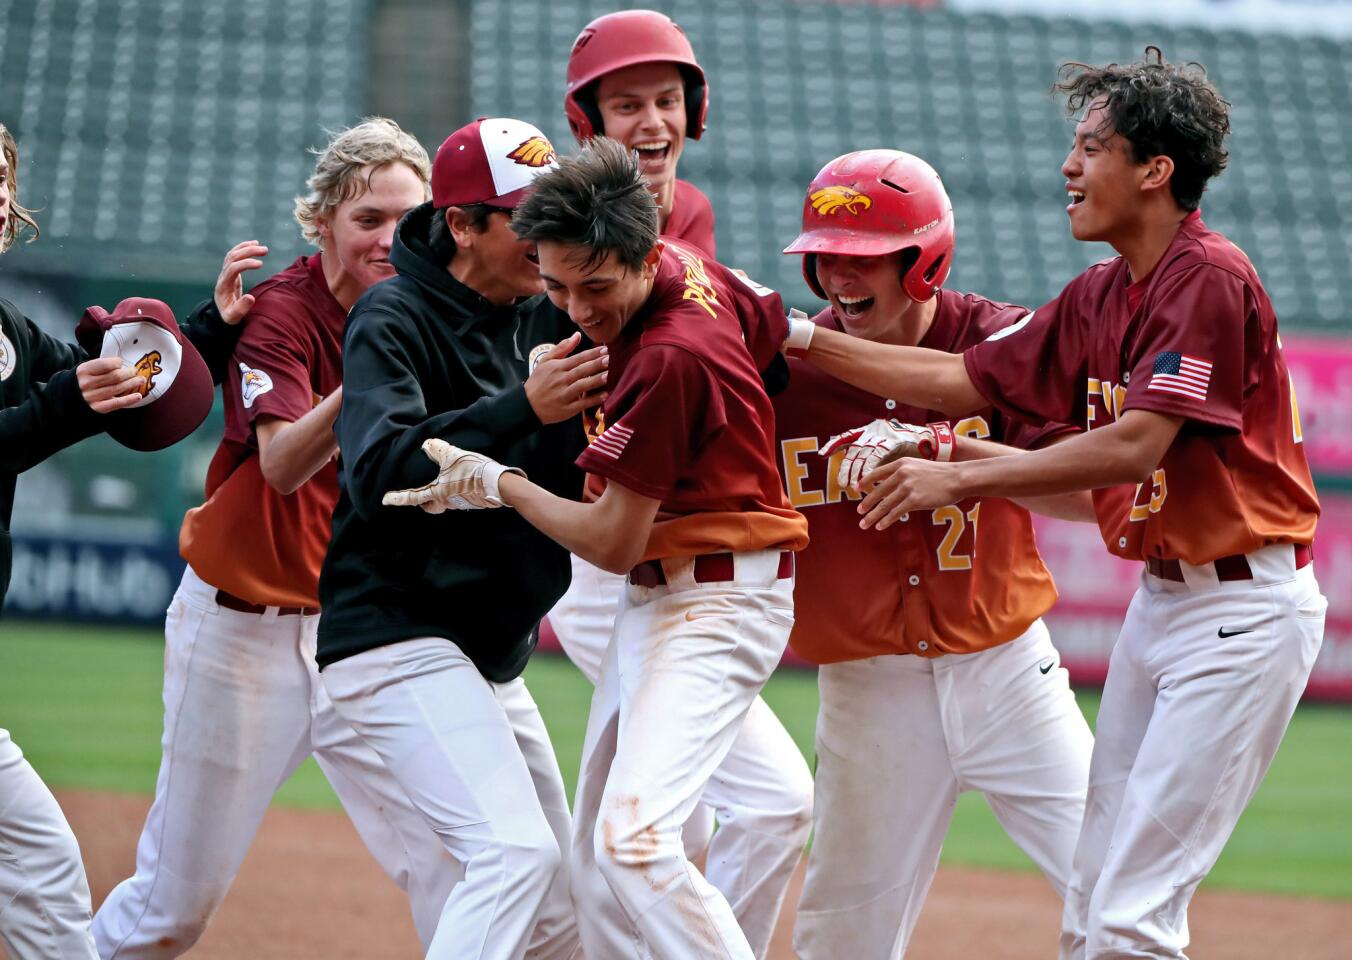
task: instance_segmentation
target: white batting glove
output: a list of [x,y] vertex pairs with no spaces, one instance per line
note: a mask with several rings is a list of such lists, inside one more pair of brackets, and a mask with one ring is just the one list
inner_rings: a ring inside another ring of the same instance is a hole
[[838,450],[845,449],[836,481],[843,487],[856,488],[867,474],[881,465],[903,457],[913,457],[930,460],[947,461],[951,459],[954,442],[951,426],[942,422],[923,426],[908,424],[892,419],[877,419],[866,425],[831,437],[819,451],[820,456],[829,457]]
[[804,356],[808,352],[816,325],[803,311],[793,308],[788,313],[789,333],[780,350],[786,355],[799,357]]
[[525,476],[520,469],[504,466],[485,456],[456,447],[441,439],[433,438],[422,443],[422,451],[441,468],[435,481],[420,487],[387,492],[382,499],[383,504],[389,506],[421,506],[427,513],[438,514],[450,509],[459,510],[495,508],[505,506],[499,495],[499,480],[503,473],[512,472]]

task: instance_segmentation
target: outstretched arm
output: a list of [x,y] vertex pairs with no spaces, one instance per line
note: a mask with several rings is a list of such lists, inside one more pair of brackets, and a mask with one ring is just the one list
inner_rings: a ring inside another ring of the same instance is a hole
[[422,452],[441,469],[435,480],[418,488],[386,491],[381,502],[388,506],[418,506],[431,513],[455,510],[513,507],[533,526],[580,558],[613,573],[625,573],[641,560],[660,503],[611,481],[596,502],[579,502],[561,498],[529,481],[521,471],[503,465],[483,455],[456,447],[434,438],[423,443]]
[[[1090,490],[1080,490],[1065,493],[1042,496],[1012,497],[1013,502],[1032,512],[1056,519],[1093,523],[1097,521]],[[963,437],[955,444],[954,461],[963,462],[1026,454],[1030,451],[992,441]],[[1050,442],[1048,446],[1067,441],[1077,435],[1073,433],[1060,434]]]
[[659,504],[658,500],[642,496],[614,482],[608,483],[602,496],[596,502],[584,503],[559,498],[517,474],[504,474],[499,482],[503,503],[515,508],[531,524],[574,554],[594,565],[616,574],[626,573],[641,560]]
[[[825,372],[859,389],[909,405],[939,411],[950,417],[962,416],[988,405],[969,377],[962,355],[925,348],[882,344],[851,336],[839,331],[813,325],[810,320],[794,320],[788,343],[791,356],[802,356]],[[805,350],[796,342],[806,331],[802,324],[814,327]]]
[[904,458],[873,472],[874,485],[860,504],[861,527],[885,529],[910,510],[935,508],[971,496],[998,496],[1013,499],[1049,496],[1145,480],[1163,457],[1184,422],[1183,418],[1130,409],[1116,423],[1071,437],[1050,447],[1015,456],[946,463]]

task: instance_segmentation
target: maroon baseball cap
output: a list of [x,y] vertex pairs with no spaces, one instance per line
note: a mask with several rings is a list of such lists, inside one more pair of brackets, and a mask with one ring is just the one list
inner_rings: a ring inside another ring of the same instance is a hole
[[508,210],[514,209],[524,196],[535,177],[557,166],[556,152],[548,139],[539,129],[528,123],[510,118],[479,118],[450,135],[439,148],[434,159],[431,183],[434,208],[485,204]]
[[131,450],[152,451],[170,446],[187,436],[205,420],[214,399],[213,380],[199,352],[183,335],[170,308],[158,299],[131,298],[121,301],[111,314],[99,306],[89,306],[76,327],[76,339],[90,356],[119,357],[145,379],[141,400],[131,407],[108,414],[108,434]]

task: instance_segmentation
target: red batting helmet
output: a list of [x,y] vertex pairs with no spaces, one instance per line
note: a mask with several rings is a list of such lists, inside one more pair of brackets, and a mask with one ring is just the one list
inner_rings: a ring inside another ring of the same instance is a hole
[[817,253],[870,256],[914,249],[917,257],[901,277],[903,290],[914,302],[928,301],[946,281],[954,252],[954,220],[951,202],[936,171],[923,160],[901,151],[877,149],[849,153],[826,164],[809,185],[804,207],[802,233],[784,250],[785,254],[804,253],[803,272],[808,285],[819,297],[826,298],[814,272]]
[[691,44],[679,26],[666,15],[650,10],[632,10],[613,13],[595,19],[584,28],[575,41],[568,61],[564,107],[570,127],[580,143],[604,132],[602,120],[591,86],[599,79],[614,71],[639,64],[669,62],[678,65],[685,80],[685,100],[687,111],[687,137],[698,140],[704,131],[708,107],[708,89],[704,73],[696,59]]

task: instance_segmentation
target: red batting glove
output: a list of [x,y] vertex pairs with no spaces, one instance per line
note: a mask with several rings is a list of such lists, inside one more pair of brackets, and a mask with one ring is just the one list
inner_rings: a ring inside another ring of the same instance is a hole
[[829,457],[840,449],[846,450],[838,471],[838,484],[856,490],[864,478],[878,466],[903,457],[916,457],[928,460],[947,461],[951,459],[954,442],[951,426],[943,422],[920,426],[905,423],[892,419],[877,419],[868,424],[831,437],[819,451],[820,456]]

